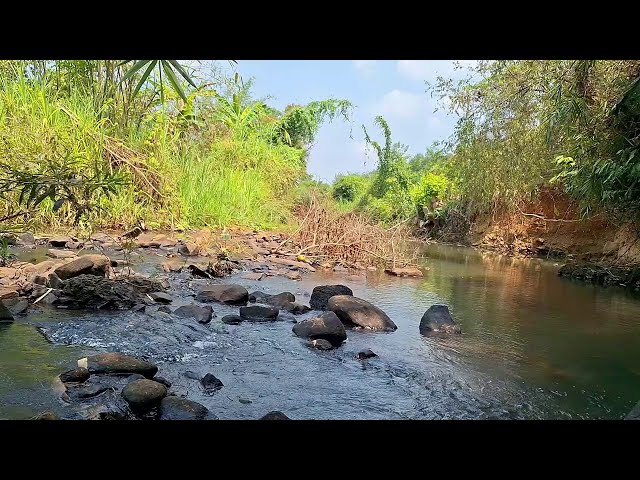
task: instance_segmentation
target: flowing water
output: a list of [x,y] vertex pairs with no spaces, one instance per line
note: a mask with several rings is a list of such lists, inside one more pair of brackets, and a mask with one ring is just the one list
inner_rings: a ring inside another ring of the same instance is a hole
[[[395,278],[373,271],[362,277],[316,272],[297,282],[278,277],[253,282],[236,276],[225,280],[270,293],[290,291],[305,304],[315,284],[341,283],[352,287],[354,294],[382,308],[399,327],[394,333],[348,332],[349,340],[340,348],[327,352],[312,350],[291,333],[292,321],[314,316],[314,311],[298,317],[282,313],[282,322],[222,325],[220,317],[238,309],[214,304],[217,317],[207,326],[166,314],[118,312],[102,313],[55,311],[44,308],[0,329],[0,418],[27,418],[48,408],[67,418],[83,418],[77,407],[60,401],[54,377],[62,370],[73,367],[78,358],[97,351],[114,350],[146,357],[160,365],[160,374],[172,382],[175,392],[205,405],[221,419],[255,419],[274,409],[297,419],[542,419],[622,418],[640,398],[640,299],[620,289],[584,285],[557,277],[558,264],[538,259],[514,259],[457,247],[430,245],[426,247],[424,265],[429,268],[423,279]],[[463,335],[435,338],[420,336],[418,326],[423,312],[434,303],[446,303],[462,329]],[[171,280],[176,305],[192,302],[191,295],[208,282],[180,274]],[[202,376],[210,371],[224,382],[224,388],[211,397],[204,394],[197,381],[183,376],[188,369]],[[369,347],[379,356],[362,362],[354,358],[356,352]],[[142,271],[155,272],[159,257],[147,256]],[[35,327],[39,327],[53,343],[49,343]]]

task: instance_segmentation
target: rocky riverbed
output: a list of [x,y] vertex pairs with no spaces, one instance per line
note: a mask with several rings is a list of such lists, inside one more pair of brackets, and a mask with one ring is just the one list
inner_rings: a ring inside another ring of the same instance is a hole
[[[138,232],[135,240],[98,233],[86,241],[71,237],[35,237],[27,233],[13,239],[17,259],[0,270],[0,316],[5,323],[17,317],[42,316],[66,319],[57,323],[33,321],[38,329],[51,343],[84,344],[99,352],[80,359],[57,377],[55,383],[61,401],[73,407],[67,418],[112,419],[214,419],[219,418],[205,406],[189,397],[189,390],[196,388],[200,395],[216,395],[225,389],[224,383],[211,372],[168,369],[172,376],[179,374],[178,387],[157,372],[165,365],[211,354],[224,342],[225,325],[285,322],[291,325],[293,333],[311,350],[324,351],[340,348],[350,331],[393,332],[398,328],[384,311],[366,300],[354,297],[350,288],[343,285],[319,285],[297,298],[294,293],[252,290],[222,278],[227,276],[267,286],[270,277],[278,276],[294,282],[319,268],[334,269],[354,278],[362,278],[365,268],[350,271],[341,265],[312,265],[301,258],[291,259],[290,255],[278,253],[283,241],[278,235],[270,236],[257,232],[248,234],[244,242],[251,254],[243,256],[214,252],[191,240],[178,241],[164,234],[152,235]],[[389,275],[422,277],[420,269],[389,269]],[[353,355],[354,360],[362,361],[377,356],[369,348]],[[286,419],[286,414],[273,410],[257,418]],[[60,418],[53,412],[44,412],[36,418],[47,419]],[[240,397],[239,402],[250,404],[251,400]]]

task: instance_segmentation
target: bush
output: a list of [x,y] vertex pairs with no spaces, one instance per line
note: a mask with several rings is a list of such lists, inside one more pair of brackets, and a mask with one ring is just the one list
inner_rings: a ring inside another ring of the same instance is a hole
[[419,207],[431,205],[434,200],[438,199],[443,200],[446,193],[449,188],[450,184],[449,180],[446,177],[429,172],[422,176],[418,184],[413,187],[411,192],[411,196],[415,205]]
[[353,174],[348,175],[341,175],[337,177],[332,189],[332,195],[335,200],[345,202],[354,202],[360,198],[366,191],[369,185],[369,179],[361,175]]

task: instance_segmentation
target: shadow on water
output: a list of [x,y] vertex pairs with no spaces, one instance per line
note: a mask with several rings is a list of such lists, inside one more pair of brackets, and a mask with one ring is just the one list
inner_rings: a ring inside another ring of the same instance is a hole
[[[121,312],[97,314],[48,310],[0,329],[0,418],[23,418],[47,407],[63,409],[52,390],[52,378],[59,372],[74,365],[76,359],[93,351],[116,350],[147,357],[160,365],[160,374],[171,381],[175,392],[202,403],[220,418],[258,418],[271,410],[282,410],[293,418],[431,419],[454,418],[622,418],[640,398],[640,300],[624,291],[577,284],[557,277],[557,264],[535,259],[515,259],[479,253],[471,249],[433,245],[425,246],[427,270],[423,279],[395,278],[376,271],[359,277],[317,272],[297,282],[278,277],[255,282],[237,277],[225,280],[270,293],[292,291],[300,302],[306,303],[315,284],[340,283],[350,286],[355,295],[370,301],[387,312],[399,328],[391,334],[351,331],[344,346],[329,352],[311,350],[291,332],[294,316],[282,313],[282,321],[265,324],[222,325],[220,318],[238,309],[214,304],[217,317],[207,326],[166,314]],[[463,330],[463,335],[435,338],[420,336],[418,326],[423,312],[434,303],[446,303]],[[171,279],[174,306],[194,301],[190,296],[208,282],[179,275]],[[201,376],[210,371],[224,382],[224,389],[212,396],[206,395],[197,382],[184,376],[187,369]],[[363,362],[354,359],[356,352],[369,347],[379,356]],[[161,257],[146,258],[145,270],[158,272],[156,265]],[[54,343],[49,343],[32,327],[39,324]],[[294,320],[313,317],[313,311]]]

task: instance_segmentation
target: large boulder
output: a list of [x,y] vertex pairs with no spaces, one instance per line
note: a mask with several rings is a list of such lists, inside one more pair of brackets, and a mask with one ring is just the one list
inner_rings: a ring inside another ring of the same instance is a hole
[[337,295],[353,295],[352,291],[349,287],[342,285],[323,285],[321,286],[317,286],[313,289],[310,301],[311,308],[319,310],[327,310],[327,304],[330,298]]
[[329,311],[324,313],[317,317],[305,320],[293,326],[292,332],[300,337],[314,339],[324,339],[328,341],[334,346],[338,346],[348,338],[343,324],[334,312]]
[[139,303],[143,303],[144,299],[141,294],[131,282],[125,282],[92,275],[83,274],[66,280],[63,286],[61,303],[73,308],[106,309],[117,310],[128,309]]
[[78,366],[86,368],[91,374],[116,374],[120,373],[131,374],[140,374],[147,378],[153,378],[158,371],[158,367],[151,363],[141,359],[117,352],[109,352],[88,357],[78,361]]
[[342,322],[349,326],[356,326],[378,331],[394,331],[398,328],[393,321],[382,310],[368,302],[362,299],[348,295],[335,295],[330,298],[327,305],[327,309],[335,313]]
[[0,300],[0,323],[3,322],[12,322],[14,319],[12,314],[9,310],[4,304],[2,300]]
[[84,255],[60,266],[53,271],[60,279],[65,280],[85,274],[94,275],[105,277],[109,270],[111,263],[110,259],[108,257],[101,255]]
[[167,388],[160,383],[147,379],[135,380],[127,384],[123,389],[121,394],[134,412],[145,412],[160,404],[161,400],[167,395]]
[[185,305],[180,307],[173,311],[173,314],[180,317],[188,318],[192,318],[196,319],[199,323],[204,324],[209,323],[214,315],[212,307],[208,305],[202,306],[193,304],[191,305]]
[[196,402],[175,396],[167,396],[161,400],[159,410],[159,420],[204,420],[209,415],[209,410],[204,406]]
[[425,313],[422,318],[419,327],[420,333],[426,335],[434,332],[453,333],[461,334],[461,329],[454,321],[446,305],[432,305]]
[[242,286],[234,284],[217,284],[205,288],[197,294],[196,299],[203,302],[216,302],[233,305],[246,305],[248,298],[248,291]]
[[239,312],[242,319],[254,321],[270,321],[275,320],[278,316],[279,312],[278,308],[268,306],[254,305],[249,306],[240,307]]

